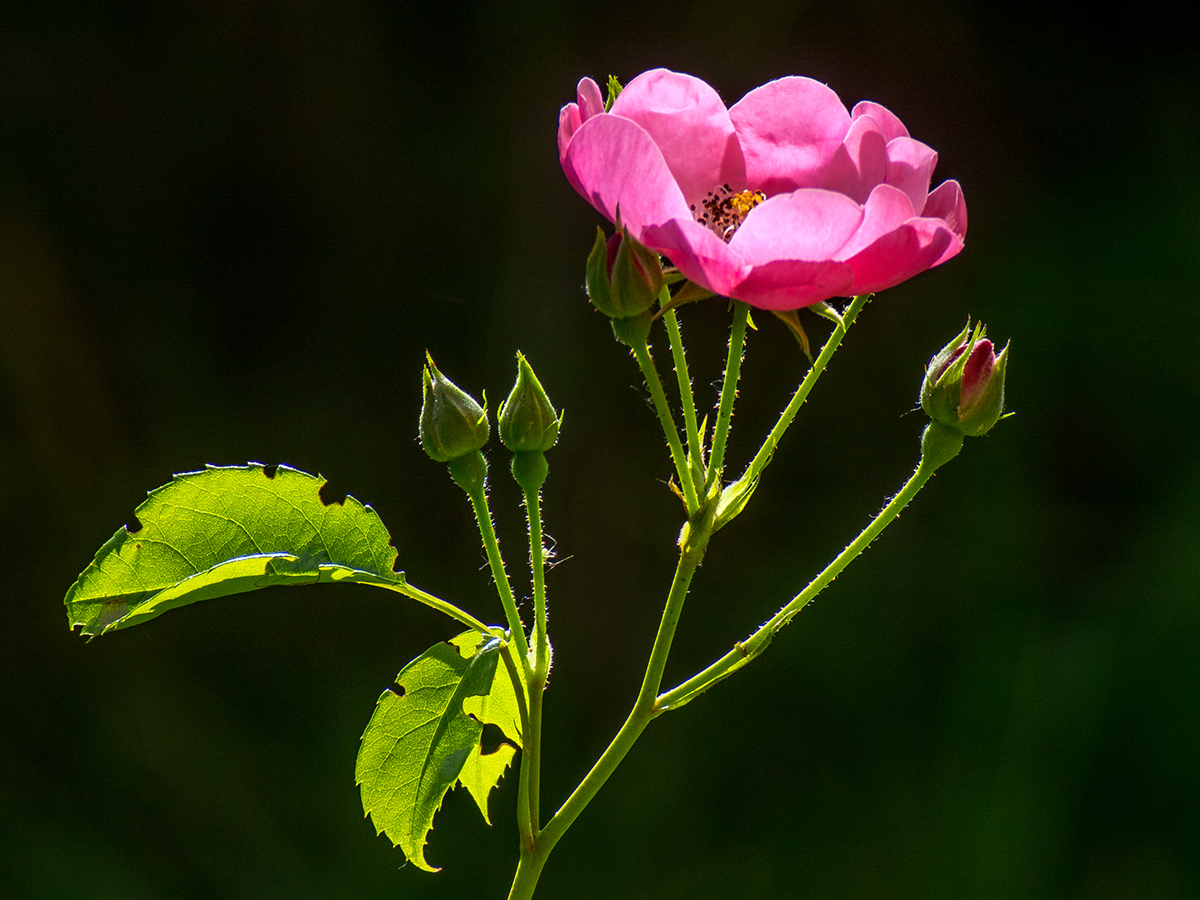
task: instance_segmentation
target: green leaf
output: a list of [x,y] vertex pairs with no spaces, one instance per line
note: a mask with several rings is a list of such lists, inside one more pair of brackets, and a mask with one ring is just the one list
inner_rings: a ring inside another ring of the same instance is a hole
[[506,672],[495,678],[502,643],[473,631],[435,645],[403,668],[396,678],[397,688],[384,691],[363,734],[356,765],[356,783],[360,785],[364,810],[371,818],[378,833],[384,833],[422,870],[437,871],[424,857],[425,841],[443,797],[457,782],[467,786],[487,820],[487,797],[516,752],[514,747],[503,743],[493,754],[481,754],[480,740],[485,722],[495,724],[519,742],[516,696]]
[[241,467],[208,467],[202,471],[176,475],[170,483],[151,492],[134,513],[140,526],[122,528],[104,545],[65,596],[70,627],[82,626],[82,634],[93,636],[147,621],[170,609],[203,600],[280,584],[345,581],[403,587],[404,575],[392,570],[397,554],[385,527],[374,510],[349,496],[342,501],[326,502],[319,493],[326,480],[285,466],[271,467],[254,464]]
[[459,776],[459,783],[465,786],[475,800],[486,822],[491,825],[488,810],[488,798],[514,757],[516,750],[524,747],[520,711],[523,704],[528,709],[527,694],[519,705],[513,682],[502,665],[488,695],[465,697],[463,704],[464,711],[486,725],[496,725],[516,746],[502,743],[491,754],[482,754],[482,746],[476,746]]

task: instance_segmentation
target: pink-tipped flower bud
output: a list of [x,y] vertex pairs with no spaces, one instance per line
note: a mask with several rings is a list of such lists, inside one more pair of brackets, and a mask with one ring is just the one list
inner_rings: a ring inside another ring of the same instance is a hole
[[486,411],[480,404],[440,373],[427,353],[427,364],[423,371],[423,402],[420,417],[420,441],[425,452],[435,461],[448,462],[475,452],[487,443],[491,431]]
[[601,229],[597,229],[597,238],[587,262],[586,286],[589,299],[598,310],[613,319],[624,319],[638,316],[650,309],[656,300],[663,286],[663,275],[658,255],[629,236],[618,220],[616,233],[607,241]]
[[968,321],[967,328],[930,360],[921,391],[921,405],[930,418],[967,436],[979,436],[989,431],[1004,413],[1004,392],[1008,346],[998,355],[994,351],[993,343],[985,338],[986,328],[978,323],[973,331]]

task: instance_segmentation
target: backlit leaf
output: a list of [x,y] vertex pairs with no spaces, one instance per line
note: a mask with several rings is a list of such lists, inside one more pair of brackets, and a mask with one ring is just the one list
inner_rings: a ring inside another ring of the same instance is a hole
[[405,666],[396,678],[397,687],[383,692],[363,735],[356,765],[356,781],[361,787],[364,812],[370,816],[378,833],[385,833],[419,869],[437,871],[424,857],[425,842],[443,798],[456,783],[466,784],[487,819],[487,797],[516,752],[514,747],[503,743],[493,754],[481,755],[480,740],[485,722],[499,725],[511,739],[518,740],[516,696],[506,670],[496,671],[502,644],[473,632],[468,632],[436,645]]
[[347,581],[384,585],[403,585],[405,576],[392,570],[397,554],[386,529],[375,512],[348,495],[343,501],[326,502],[319,493],[326,480],[285,466],[271,467],[254,464],[240,467],[209,467],[202,471],[176,475],[170,483],[151,492],[135,512],[137,524],[117,530],[67,592],[65,600],[71,627],[80,626],[85,635],[97,635],[147,621],[170,609],[203,600],[280,584]]

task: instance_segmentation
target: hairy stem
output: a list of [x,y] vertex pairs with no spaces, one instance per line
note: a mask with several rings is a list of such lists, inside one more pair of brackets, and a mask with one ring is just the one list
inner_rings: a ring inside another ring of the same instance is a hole
[[470,487],[467,491],[476,517],[495,584],[504,609],[512,640],[520,654],[522,673],[527,684],[530,680],[531,670],[528,658],[528,644],[496,536],[485,489],[482,485]]
[[733,300],[733,317],[724,379],[720,398],[718,415],[705,487],[706,493],[719,478],[723,467],[726,444],[730,428],[744,348],[749,308],[747,304]]
[[528,764],[528,776],[524,790],[535,839],[540,829],[540,796],[541,740],[543,697],[551,661],[547,627],[547,613],[544,580],[544,552],[540,512],[540,493],[536,491],[525,491],[525,500],[529,529],[530,559],[535,608],[534,657],[532,677],[529,683],[529,727],[525,737],[525,753]]
[[842,316],[843,324],[836,327],[826,342],[817,358],[800,384],[758,452],[740,480],[744,482],[753,482],[767,466],[784,434],[830,361],[853,322],[869,300],[871,295],[856,295]]
[[685,527],[685,536],[681,543],[681,554],[640,689],[631,712],[608,746],[583,780],[537,836],[535,851],[522,855],[510,898],[526,898],[530,896],[549,853],[612,774],[652,719],[662,711],[655,702],[673,639],[690,583],[703,557],[711,531],[711,519],[707,519],[692,531]]
[[699,435],[693,390],[685,350],[683,344],[677,316],[674,309],[668,308],[663,316],[670,341],[681,400],[688,443],[688,454],[697,466],[703,467],[704,463],[701,436]]
[[[737,643],[731,651],[691,678],[657,698],[657,704],[662,711],[678,708],[748,663],[764,651],[776,633],[830,584],[900,513],[924,486],[938,468],[956,454],[962,443],[962,435],[933,422],[927,426],[921,459],[909,480],[858,536],[807,586],[768,621],[745,640]],[[953,449],[950,453],[941,447],[930,451],[931,435]]]
[[680,483],[689,517],[699,507],[695,484],[683,450],[678,430],[674,420],[646,341],[642,340],[633,344],[632,349],[644,377],[666,438]]

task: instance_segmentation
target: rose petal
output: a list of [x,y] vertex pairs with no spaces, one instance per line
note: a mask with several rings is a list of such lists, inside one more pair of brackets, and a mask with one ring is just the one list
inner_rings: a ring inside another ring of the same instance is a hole
[[959,183],[955,180],[948,180],[940,185],[928,195],[923,213],[924,217],[941,219],[960,240],[964,240],[967,229],[967,211],[964,197]]
[[847,261],[854,268],[853,294],[877,292],[897,284],[956,255],[962,249],[962,241],[939,219],[915,218],[877,240]]
[[997,360],[991,340],[981,339],[974,347],[964,366],[961,382],[960,409],[965,409],[971,406],[982,394],[988,385]]
[[909,132],[898,117],[889,110],[879,104],[869,101],[861,101],[855,105],[851,113],[851,119],[856,120],[865,116],[872,117],[880,127],[889,142],[898,137],[910,137]]
[[626,118],[610,115],[598,115],[583,123],[570,142],[563,160],[563,169],[571,183],[594,207],[611,221],[615,221],[619,206],[621,219],[635,238],[641,240],[642,229],[648,224],[660,224],[675,218],[691,218],[689,209],[661,153],[649,135],[637,125]]
[[708,85],[697,78],[663,69],[656,69],[638,76],[624,88],[610,110],[610,115],[625,117],[637,123],[653,138],[689,204],[697,204],[719,185],[729,183],[735,191],[745,188],[745,170],[741,152],[729,113],[717,93]]
[[888,172],[887,144],[883,132],[873,119],[866,117],[854,121],[842,145],[838,147],[825,173],[821,187],[842,193],[859,203],[863,203],[875,186],[883,182]]
[[826,86],[809,78],[790,76],[769,83],[750,92],[729,111],[745,160],[747,186],[772,195],[820,185],[830,161],[849,131],[850,117],[837,95]]
[[592,78],[585,77],[577,84],[577,101],[583,121],[587,121],[591,116],[605,113],[605,102],[599,86]]
[[[850,114],[829,88],[808,78],[788,77],[754,90],[728,112],[713,89],[693,77],[658,69],[634,79],[605,115],[598,86],[588,78],[579,83],[576,100],[560,112],[559,145],[564,171],[573,186],[610,220],[620,216],[632,235],[668,258],[690,279],[714,291],[768,309],[798,308],[834,296],[882,290],[952,257],[962,249],[967,226],[966,204],[958,183],[949,180],[930,193],[929,184],[938,154],[911,137],[901,121],[885,107],[864,101]],[[689,207],[726,182],[734,190],[762,190],[768,198],[750,210],[728,244],[695,219]]]
[[924,144],[907,137],[900,137],[890,141],[887,146],[888,165],[886,183],[894,186],[905,192],[909,197],[917,214],[923,214],[929,189],[930,180],[937,161],[937,153]]
[[878,185],[872,191],[864,205],[861,225],[849,240],[838,249],[834,255],[838,260],[846,260],[868,247],[882,236],[895,230],[916,216],[909,197],[898,189],[888,185]]
[[560,111],[558,135],[558,148],[561,161],[574,134],[585,121],[595,115],[604,113],[604,101],[597,84],[590,78],[585,77],[577,84],[577,102],[565,105]]
[[721,296],[731,296],[734,289],[749,273],[750,268],[739,255],[707,228],[690,219],[679,218],[657,225],[648,226],[643,230],[641,240],[647,246],[663,254],[690,280]]
[[831,259],[859,228],[863,218],[863,208],[843,194],[819,189],[805,189],[769,198],[751,210],[728,244],[753,267],[778,260],[817,261]]
[[578,105],[574,103],[568,103],[560,109],[557,140],[560,159],[560,163],[564,158],[571,139],[582,123],[582,119]]
[[792,260],[778,260],[754,268],[744,281],[733,289],[732,296],[758,308],[778,310],[802,308],[832,297],[850,295],[854,271],[847,264],[830,260],[811,262]]

